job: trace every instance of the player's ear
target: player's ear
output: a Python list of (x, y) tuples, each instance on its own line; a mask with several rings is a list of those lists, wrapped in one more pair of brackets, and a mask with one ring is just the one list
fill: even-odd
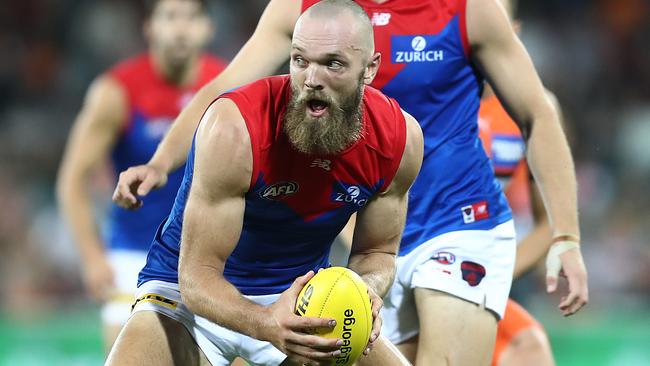
[(521, 33), (522, 23), (520, 20), (516, 20), (516, 19), (512, 21), (512, 24), (514, 32), (519, 36)]
[(363, 80), (365, 85), (370, 85), (374, 79), (378, 71), (381, 61), (381, 55), (378, 51), (377, 53), (373, 54), (369, 60), (366, 67), (365, 67)]

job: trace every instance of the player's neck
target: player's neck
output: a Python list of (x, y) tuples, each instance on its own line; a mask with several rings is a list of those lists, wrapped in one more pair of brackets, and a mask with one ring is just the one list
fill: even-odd
[(371, 0), (374, 2), (378, 4), (381, 4), (389, 0)]
[(185, 63), (177, 65), (170, 62), (164, 62), (163, 58), (159, 57), (152, 53), (151, 57), (154, 68), (160, 77), (162, 77), (165, 81), (178, 86), (186, 86), (192, 84), (196, 78), (198, 70), (198, 61), (197, 63), (198, 56), (194, 59), (189, 60)]

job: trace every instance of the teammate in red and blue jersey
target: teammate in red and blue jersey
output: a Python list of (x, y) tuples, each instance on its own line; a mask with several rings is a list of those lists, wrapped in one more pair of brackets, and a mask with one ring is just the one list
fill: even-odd
[[(513, 278), (516, 279), (533, 268), (544, 256), (552, 242), (552, 235), (544, 206), (536, 184), (529, 172), (525, 157), (525, 142), (517, 125), (503, 108), (490, 86), (486, 84), (479, 112), (479, 135), (494, 167), (495, 173), (505, 192), (512, 209), (519, 239)], [(549, 341), (542, 325), (527, 311), (513, 300), (509, 299), (502, 319), (498, 324), (495, 348), (492, 360), (492, 366), (525, 366), (529, 365), (550, 366), (555, 365)], [(514, 16), (516, 10), (517, 0), (500, 0), (513, 22), (513, 27), (518, 34), (522, 25)], [(560, 113), (560, 108), (554, 95), (547, 91), (547, 95)]]
[(95, 299), (105, 302), (102, 312), (106, 345), (109, 349), (121, 327), (128, 318), (139, 271), (143, 267), (152, 236), (161, 221), (169, 211), (182, 177), (182, 170), (169, 174), (166, 186), (152, 194), (146, 204), (137, 212), (125, 210), (114, 205), (110, 208), (104, 233), (98, 231), (88, 186), (90, 176), (109, 159), (116, 174), (135, 164), (146, 162), (179, 112), (201, 86), (216, 76), (226, 66), (222, 61), (200, 51), (212, 35), (212, 25), (202, 1), (180, 0), (156, 0), (148, 3), (149, 16), (145, 24), (145, 33), (149, 46), (149, 51), (118, 64), (96, 79), (88, 91), (83, 107), (74, 124), (60, 171), (58, 189), (60, 203), (80, 252), (84, 280), (87, 290)]
[[(349, 266), (365, 280), (372, 303), (374, 321), (369, 344), (379, 336), (381, 297), (390, 288), (395, 270), (395, 259), (406, 216), (408, 190), (417, 175), (422, 160), (423, 142), (418, 122), (400, 109), (397, 103), (369, 85), (379, 67), (380, 55), (374, 52), (371, 22), (362, 9), (352, 2), (327, 1), (310, 8), (297, 22), (292, 41), (290, 74), (262, 79), (219, 96), (203, 115), (188, 157), (185, 175), (170, 215), (157, 232), (141, 276), (134, 311), (109, 356), (106, 365), (143, 365), (155, 360), (156, 365), (200, 365), (227, 366), (238, 355), (254, 365), (347, 364), (344, 340), (319, 337), (317, 329), (334, 327), (333, 319), (309, 318), (294, 314), (297, 295), (315, 271), (327, 266), (331, 243), (354, 212), (359, 213)], [(394, 360), (386, 359), (376, 365), (395, 366)]]
[[(492, 84), (506, 108), (521, 127), (527, 146), (528, 161), (546, 203), (554, 244), (547, 253), (548, 291), (555, 291), (561, 268), (569, 280), (568, 295), (559, 302), (563, 315), (572, 315), (586, 303), (588, 296), (586, 273), (580, 252), (575, 177), (571, 155), (556, 112), (549, 100), (526, 51), (514, 33), (507, 15), (498, 0), (357, 0), (373, 21), (377, 51), (383, 55), (383, 63), (373, 84), (395, 99), (421, 123), (425, 139), (425, 156), (422, 170), (411, 191), (407, 222), (399, 254), (395, 285), (385, 300), (383, 333), (396, 343), (408, 358), (419, 364), (489, 365), (494, 345), (497, 322), (503, 314), (512, 278), (516, 244), (510, 211), (478, 136), (477, 116), (484, 77)], [(184, 161), (198, 117), (215, 93), (273, 72), (285, 61), (293, 27), (300, 13), (315, 1), (274, 0), (269, 3), (254, 33), (222, 75), (203, 89), (183, 112), (149, 163), (138, 167), (120, 180), (116, 200), (126, 207), (136, 204), (138, 197), (127, 188), (149, 176), (164, 176), (164, 167), (172, 167)], [(372, 364), (373, 357), (362, 360)]]

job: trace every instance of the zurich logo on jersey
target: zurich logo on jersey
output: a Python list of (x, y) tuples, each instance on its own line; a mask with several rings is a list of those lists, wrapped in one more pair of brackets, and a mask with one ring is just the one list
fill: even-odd
[(444, 50), (435, 48), (433, 42), (435, 36), (421, 36), (392, 36), (391, 41), (392, 55), (392, 62), (397, 63), (437, 62), (444, 60)]
[(333, 193), (332, 200), (336, 202), (340, 202), (354, 205), (360, 208), (366, 205), (368, 201), (368, 197), (370, 196), (370, 192), (364, 192), (361, 187), (354, 185), (349, 185), (341, 184), (335, 188), (335, 190)]

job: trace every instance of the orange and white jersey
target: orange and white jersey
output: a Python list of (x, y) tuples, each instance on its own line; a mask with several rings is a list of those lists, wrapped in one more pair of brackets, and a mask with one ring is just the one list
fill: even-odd
[(525, 158), (525, 144), (519, 128), (504, 109), (496, 96), (482, 99), (479, 111), (479, 136), (487, 153), (493, 164), (495, 175), (501, 184), (513, 212), (514, 216), (523, 216), (528, 218), (530, 214), (529, 172)]

